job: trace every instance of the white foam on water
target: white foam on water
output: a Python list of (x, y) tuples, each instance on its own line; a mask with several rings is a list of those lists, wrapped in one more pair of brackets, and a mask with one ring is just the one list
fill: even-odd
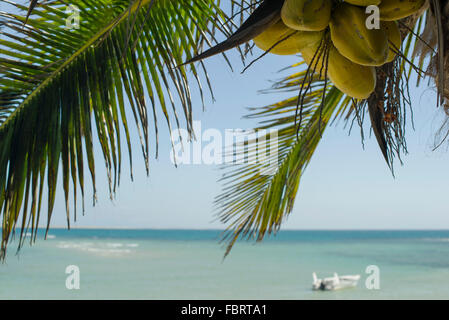
[(101, 254), (116, 254), (127, 253), (131, 253), (131, 250), (127, 249), (110, 249), (98, 248), (92, 247), (94, 248), (87, 248), (88, 253), (89, 252), (93, 252)]
[[(48, 234), (46, 238), (49, 239), (55, 239), (56, 237), (57, 236), (53, 235)], [(31, 237), (34, 235), (30, 232), (26, 232), (28, 233), (25, 233), (25, 237)]]
[(60, 241), (57, 246), (57, 248), (64, 249), (68, 249), (82, 251), (96, 254), (104, 256), (114, 256), (126, 254), (130, 254), (134, 251), (130, 249), (124, 248), (124, 244), (120, 243), (104, 243), (82, 242), (78, 242)]
[(123, 244), (121, 243), (107, 243), (106, 246), (109, 247), (116, 248), (123, 247)]

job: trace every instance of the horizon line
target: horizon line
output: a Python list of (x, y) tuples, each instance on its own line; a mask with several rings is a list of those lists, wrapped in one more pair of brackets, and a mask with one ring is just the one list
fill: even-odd
[[(64, 230), (68, 231), (73, 230), (134, 230), (146, 230), (169, 231), (220, 231), (224, 232), (227, 229), (211, 228), (188, 228), (174, 227), (170, 228), (144, 227), (120, 227), (98, 226), (79, 226), (67, 228), (67, 226), (55, 226), (48, 229), (49, 231), (54, 230)], [(336, 229), (328, 228), (316, 228), (318, 229), (310, 228), (303, 228), (293, 229), (288, 228), (281, 230), (277, 231), (277, 233), (284, 231), (449, 231), (449, 228), (425, 228), (421, 229), (411, 228), (403, 228), (399, 229), (395, 228), (334, 228)], [(38, 227), (38, 230), (47, 230), (47, 227)], [(19, 230), (22, 228), (16, 228)], [(275, 233), (271, 234), (274, 235)]]

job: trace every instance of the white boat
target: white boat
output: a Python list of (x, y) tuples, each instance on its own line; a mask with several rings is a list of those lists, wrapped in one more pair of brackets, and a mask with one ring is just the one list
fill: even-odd
[(313, 284), (312, 286), (314, 290), (336, 290), (353, 287), (357, 286), (357, 284), (360, 278), (360, 275), (352, 275), (338, 276), (336, 272), (334, 275), (335, 276), (322, 279), (318, 278), (314, 271), (312, 275), (313, 277)]

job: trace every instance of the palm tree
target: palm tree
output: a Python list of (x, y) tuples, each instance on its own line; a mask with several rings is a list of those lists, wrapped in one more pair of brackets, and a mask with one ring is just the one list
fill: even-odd
[[(99, 140), (108, 174), (109, 190), (112, 196), (120, 182), (121, 164), (121, 132), (125, 133), (129, 159), (132, 164), (129, 128), (125, 105), (127, 100), (140, 136), (142, 151), (148, 174), (149, 126), (152, 117), (157, 150), (158, 112), (162, 112), (168, 127), (185, 125), (192, 132), (192, 105), (188, 72), (192, 73), (197, 88), (203, 97), (202, 79), (212, 89), (202, 58), (210, 54), (199, 55), (205, 45), (213, 46), (219, 33), (228, 36), (228, 41), (211, 50), (215, 54), (246, 43), (241, 52), (244, 58), (251, 48), (249, 40), (264, 30), (264, 23), (271, 12), (254, 9), (263, 7), (278, 11), (284, 0), (246, 1), (233, 1), (232, 12), (227, 14), (221, 9), (219, 0), (73, 0), (72, 11), (66, 13), (67, 4), (63, 1), (31, 1), (30, 6), (19, 5), (7, 0), (0, 0), (9, 10), (0, 12), (2, 35), (0, 42), (0, 213), (2, 219), (1, 258), (5, 257), (7, 245), (16, 228), (20, 227), (19, 249), (23, 244), (25, 231), (32, 231), (31, 241), (35, 241), (44, 193), (47, 193), (48, 225), (52, 215), (60, 164), (67, 211), (67, 222), (70, 227), (69, 193), (73, 192), (75, 218), (78, 189), (84, 206), (85, 166), (89, 170), (95, 195), (96, 186), (93, 141)], [(449, 28), (449, 6), (444, 1), (432, 0), (420, 13), (400, 21), (403, 38), (402, 53), (391, 63), (379, 68), (377, 86), (370, 98), (360, 101), (353, 100), (326, 81), (312, 75), (301, 58), (292, 68), (292, 75), (276, 83), (272, 89), (296, 92), (291, 98), (269, 106), (252, 109), (250, 117), (263, 119), (260, 128), (276, 128), (279, 133), (279, 164), (274, 176), (261, 175), (259, 169), (267, 163), (250, 164), (226, 169), (223, 193), (216, 198), (219, 217), (228, 227), (223, 239), (229, 241), (228, 252), (239, 237), (254, 237), (259, 240), (280, 228), (282, 221), (292, 210), (301, 177), (329, 123), (339, 118), (362, 123), (368, 110), (373, 128), (387, 162), (393, 168), (393, 159), (404, 151), (405, 110), (408, 106), (406, 90), (411, 72), (417, 71), (420, 77), (428, 76), (434, 79), (443, 104), (448, 108), (449, 84), (445, 77), (449, 61), (447, 35), (442, 31)], [(83, 20), (79, 27), (67, 27), (66, 23), (77, 8)], [(243, 17), (255, 12), (234, 34), (234, 26), (242, 24)], [(145, 94), (149, 97), (152, 115), (148, 115)], [(177, 112), (180, 107), (183, 114), (182, 119)]]

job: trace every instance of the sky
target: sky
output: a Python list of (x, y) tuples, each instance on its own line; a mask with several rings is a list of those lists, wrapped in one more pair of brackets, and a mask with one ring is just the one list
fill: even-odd
[[(302, 179), (294, 210), (283, 225), (285, 229), (449, 229), (447, 194), (449, 184), (448, 155), (446, 145), (433, 152), (435, 133), (444, 119), (443, 110), (436, 108), (436, 94), (434, 88), (426, 83), (417, 88), (412, 84), (412, 96), (415, 130), (409, 126), (407, 131), (408, 155), (403, 158), (404, 166), (396, 162), (396, 178), (392, 176), (380, 152), (374, 137), (367, 137), (363, 149), (359, 132), (356, 128), (351, 132), (340, 123), (327, 129)], [(214, 197), (220, 194), (221, 186), (217, 181), (223, 172), (215, 165), (183, 165), (176, 168), (170, 160), (170, 149), (169, 131), (160, 117), (160, 155), (158, 159), (150, 158), (150, 177), (146, 176), (137, 133), (132, 131), (134, 154), (134, 183), (129, 178), (127, 157), (123, 157), (122, 181), (113, 201), (109, 200), (107, 182), (99, 146), (96, 144), (98, 202), (93, 208), (89, 188), (86, 197), (86, 209), (84, 217), (79, 214), (76, 222), (71, 222), (72, 227), (211, 229), (222, 229), (227, 226), (216, 220), (213, 209)], [(252, 129), (256, 124), (255, 120), (242, 119), (248, 112), (247, 107), (264, 106), (291, 96), (291, 94), (260, 94), (259, 90), (269, 88), (270, 82), (288, 74), (277, 71), (296, 62), (300, 58), (269, 55), (260, 60), (244, 73), (238, 54), (235, 50), (228, 55), (234, 67), (234, 73), (229, 69), (222, 57), (214, 57), (207, 60), (206, 64), (214, 88), (215, 102), (206, 95), (206, 110), (203, 111), (199, 94), (194, 89), (194, 119), (201, 122), (203, 132), (207, 129), (216, 129), (223, 133), (225, 129)], [(54, 227), (66, 227), (64, 198), (61, 183), (51, 224)], [(153, 132), (150, 137), (151, 147), (155, 148)], [(263, 52), (256, 50), (256, 56)]]

